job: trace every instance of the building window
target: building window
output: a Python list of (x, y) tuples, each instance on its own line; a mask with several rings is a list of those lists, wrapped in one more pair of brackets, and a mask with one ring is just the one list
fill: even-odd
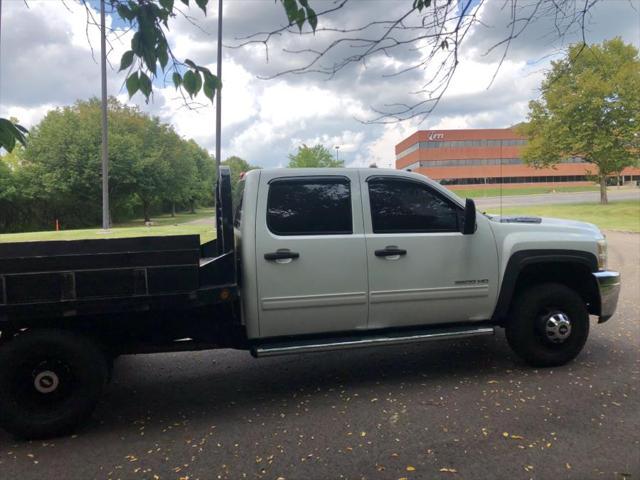
[(317, 235), (352, 234), (352, 218), (350, 184), (348, 179), (343, 177), (311, 178), (298, 177), (273, 181), (270, 185), (267, 204), (267, 225), (270, 231), (277, 235)]
[(541, 176), (539, 177), (498, 177), (464, 178), (448, 178), (440, 180), (441, 185), (469, 185), (492, 184), (507, 184), (530, 183), (548, 183), (579, 182), (590, 181), (586, 176)]
[(459, 208), (449, 202), (426, 185), (418, 182), (399, 179), (383, 178), (368, 179), (372, 226), (374, 233), (412, 233), (435, 232), (452, 232), (459, 231), (458, 225), (459, 219)]

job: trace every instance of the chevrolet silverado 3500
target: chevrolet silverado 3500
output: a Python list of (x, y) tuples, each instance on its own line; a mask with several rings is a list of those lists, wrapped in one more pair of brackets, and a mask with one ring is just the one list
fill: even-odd
[(217, 240), (201, 245), (197, 236), (187, 236), (0, 244), (0, 426), (22, 438), (39, 438), (68, 433), (89, 417), (110, 377), (114, 358), (123, 354), (227, 348), (244, 349), (256, 357), (490, 335), (502, 327), (513, 350), (529, 364), (542, 367), (563, 365), (578, 355), (587, 340), (591, 314), (606, 322), (615, 312), (620, 286), (619, 273), (606, 270), (607, 244), (603, 234), (592, 224), (554, 219), (498, 217), (477, 213), (473, 200), (464, 201), (427, 177), (403, 171), (376, 169), (295, 169), (253, 170), (246, 174), (234, 209), (229, 170), (222, 167), (216, 189)]

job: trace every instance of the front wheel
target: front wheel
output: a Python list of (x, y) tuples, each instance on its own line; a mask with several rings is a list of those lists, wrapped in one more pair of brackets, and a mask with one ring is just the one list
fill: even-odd
[(533, 286), (523, 292), (516, 298), (506, 329), (506, 337), (512, 349), (529, 364), (536, 367), (550, 367), (563, 365), (572, 360), (580, 353), (587, 339), (589, 331), (589, 316), (585, 303), (579, 294), (562, 284), (547, 283)]
[(37, 439), (68, 434), (91, 415), (106, 383), (108, 374), (108, 364), (100, 348), (92, 341), (78, 334), (56, 330), (33, 330), (19, 334), (0, 348), (0, 426), (17, 437), (28, 439)]

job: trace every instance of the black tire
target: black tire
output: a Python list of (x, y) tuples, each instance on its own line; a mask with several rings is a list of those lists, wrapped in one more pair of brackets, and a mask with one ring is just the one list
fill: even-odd
[(108, 378), (108, 364), (102, 351), (92, 340), (77, 334), (63, 331), (42, 329), (29, 331), (20, 334), (0, 348), (0, 426), (17, 437), (25, 439), (39, 439), (69, 434), (92, 414)]
[[(506, 336), (509, 344), (514, 351), (529, 364), (536, 367), (551, 367), (563, 365), (572, 360), (580, 353), (587, 339), (589, 332), (589, 315), (584, 301), (577, 292), (562, 284), (547, 283), (533, 286), (521, 293), (515, 300), (506, 328)], [(553, 343), (553, 332), (546, 333), (546, 326), (551, 316), (557, 315), (563, 313), (570, 322), (570, 330), (567, 337), (560, 343)]]

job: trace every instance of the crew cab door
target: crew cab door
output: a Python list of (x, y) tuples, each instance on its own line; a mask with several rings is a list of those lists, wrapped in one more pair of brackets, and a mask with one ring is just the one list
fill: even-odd
[(495, 242), (485, 217), (478, 215), (476, 233), (469, 235), (460, 234), (463, 209), (428, 183), (408, 177), (370, 175), (363, 184), (363, 200), (367, 213), (365, 222), (370, 299), (369, 328), (379, 328), (483, 320), (490, 318), (497, 297), (498, 262)]
[(359, 177), (356, 171), (346, 171), (340, 175), (322, 175), (313, 170), (299, 172), (294, 170), (284, 176), (282, 172), (265, 172), (261, 174), (258, 197), (256, 224), (256, 254), (258, 287), (258, 302), (260, 338), (364, 329), (367, 322), (367, 270)]

